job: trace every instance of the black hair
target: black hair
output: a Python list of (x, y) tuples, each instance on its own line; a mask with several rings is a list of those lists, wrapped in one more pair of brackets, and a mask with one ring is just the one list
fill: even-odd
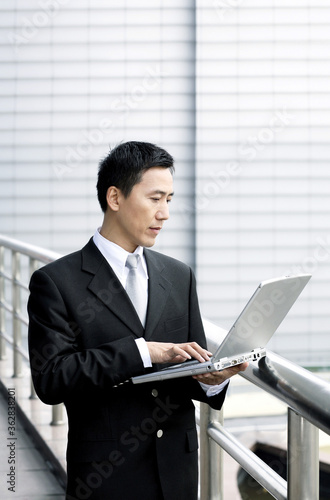
[(124, 196), (128, 197), (135, 185), (141, 181), (143, 173), (149, 168), (156, 167), (169, 168), (172, 174), (174, 171), (174, 162), (173, 158), (168, 152), (154, 144), (143, 142), (130, 141), (118, 145), (113, 149), (109, 153), (100, 163), (98, 172), (97, 191), (98, 198), (102, 211), (105, 212), (107, 208), (107, 202), (106, 198), (108, 187), (114, 186), (121, 190)]

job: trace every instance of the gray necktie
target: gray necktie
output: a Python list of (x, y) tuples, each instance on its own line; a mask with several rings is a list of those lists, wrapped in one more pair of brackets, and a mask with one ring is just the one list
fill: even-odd
[(140, 256), (136, 254), (128, 255), (126, 262), (126, 267), (128, 267), (129, 271), (126, 284), (126, 291), (132, 302), (140, 319), (143, 326), (145, 325), (146, 309), (146, 304), (144, 298), (143, 290), (140, 285), (137, 276), (137, 267), (139, 260)]

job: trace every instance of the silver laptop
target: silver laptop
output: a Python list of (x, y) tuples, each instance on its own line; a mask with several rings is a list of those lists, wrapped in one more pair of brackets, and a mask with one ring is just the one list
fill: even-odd
[(200, 362), (196, 360), (173, 365), (158, 371), (135, 377), (131, 379), (134, 384), (149, 382), (194, 375), (221, 370), (248, 361), (255, 361), (266, 355), (265, 347), (310, 279), (312, 275), (302, 274), (300, 275), (280, 277), (261, 282), (237, 319), (208, 362)]

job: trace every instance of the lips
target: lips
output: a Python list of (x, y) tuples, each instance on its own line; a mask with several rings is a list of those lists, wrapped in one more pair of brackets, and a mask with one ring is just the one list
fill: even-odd
[(157, 234), (159, 233), (162, 228), (163, 227), (158, 226), (156, 227), (150, 227), (149, 229), (153, 232)]

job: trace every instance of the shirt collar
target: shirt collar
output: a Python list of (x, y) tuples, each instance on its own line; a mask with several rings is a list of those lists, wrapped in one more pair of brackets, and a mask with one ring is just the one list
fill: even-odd
[[(93, 240), (95, 244), (105, 258), (118, 276), (122, 277), (124, 275), (127, 256), (131, 254), (118, 245), (102, 236), (100, 232), (100, 228), (98, 228), (93, 236)], [(143, 252), (143, 247), (139, 245), (133, 253), (140, 255), (139, 263), (138, 267), (142, 266), (141, 269), (145, 275), (146, 279), (148, 279), (148, 275), (146, 263)]]

